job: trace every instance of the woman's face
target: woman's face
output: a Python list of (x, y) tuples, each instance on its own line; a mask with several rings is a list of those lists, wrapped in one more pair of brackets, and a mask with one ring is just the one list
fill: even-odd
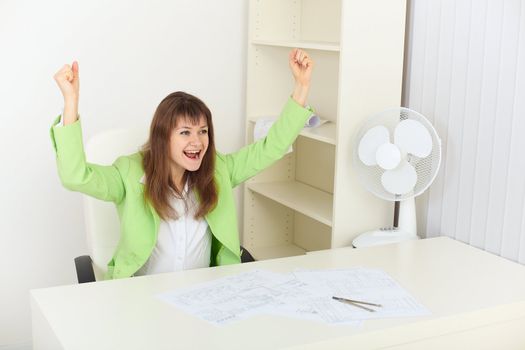
[(179, 118), (176, 125), (171, 134), (170, 141), (170, 148), (172, 165), (172, 169), (183, 172), (184, 170), (193, 171), (198, 170), (201, 164), (208, 147), (209, 142), (208, 133), (208, 126), (205, 118), (201, 117), (198, 123), (194, 124), (185, 118)]

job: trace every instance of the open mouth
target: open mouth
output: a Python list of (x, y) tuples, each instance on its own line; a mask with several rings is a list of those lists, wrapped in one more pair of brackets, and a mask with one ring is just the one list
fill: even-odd
[(186, 157), (192, 160), (198, 160), (200, 159), (201, 151), (199, 150), (195, 150), (197, 151), (183, 151)]

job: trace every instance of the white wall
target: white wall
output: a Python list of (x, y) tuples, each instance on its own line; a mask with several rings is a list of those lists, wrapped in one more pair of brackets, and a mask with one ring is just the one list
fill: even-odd
[[(85, 139), (99, 131), (128, 124), (147, 127), (155, 107), (166, 94), (179, 89), (198, 95), (208, 104), (214, 114), (218, 148), (222, 151), (233, 151), (243, 144), (246, 41), (246, 3), (242, 0), (103, 1), (99, 0), (76, 2), (58, 1), (0, 0), (0, 149), (2, 189), (0, 207), (0, 349), (29, 349), (30, 333), (29, 289), (76, 282), (72, 258), (85, 252), (81, 196), (60, 188), (47, 129), (63, 103), (51, 76), (64, 63), (78, 58), (81, 69), (81, 109)], [(412, 0), (404, 104), (425, 114), (436, 126), (444, 142), (444, 164), (434, 185), (418, 201), (421, 230), (429, 235), (448, 235), (521, 262), (525, 259), (525, 177), (525, 137), (523, 93), (525, 89), (525, 4), (519, 0)]]
[(132, 1), (58, 1), (1, 0), (0, 5), (0, 116), (1, 120), (0, 137), (1, 180), (0, 225), (0, 349), (14, 349), (29, 348), (31, 333), (28, 289), (76, 283), (73, 258), (85, 252), (81, 195), (65, 191), (59, 184), (48, 130), (54, 117), (60, 112), (63, 100), (51, 76), (63, 64), (78, 58), (80, 64), (81, 84), (80, 112), (82, 116), (85, 140), (100, 130), (129, 125), (147, 127), (160, 100), (172, 91), (181, 90), (196, 94), (206, 102), (214, 115), (218, 149), (224, 152), (232, 151), (243, 145), (244, 135), (246, 35), (247, 4), (242, 0), (214, 1), (210, 0)]
[(425, 232), (429, 236), (446, 235), (512, 260), (525, 263), (525, 111), (525, 2), (521, 0), (412, 0), (411, 12), (410, 49), (408, 57), (408, 74), (405, 81), (406, 95), (405, 104), (427, 116), (434, 124), (443, 141), (443, 163), (435, 182), (419, 201), (420, 232)]

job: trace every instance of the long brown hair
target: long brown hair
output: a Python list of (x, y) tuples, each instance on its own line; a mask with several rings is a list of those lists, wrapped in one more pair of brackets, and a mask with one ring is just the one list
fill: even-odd
[(144, 170), (146, 179), (145, 188), (145, 199), (149, 200), (161, 218), (165, 220), (169, 218), (177, 218), (179, 214), (170, 205), (170, 195), (173, 191), (182, 198), (182, 189), (178, 189), (172, 180), (170, 164), (171, 160), (169, 147), (171, 134), (176, 125), (178, 120), (182, 118), (196, 124), (204, 117), (208, 127), (209, 145), (198, 171), (185, 171), (183, 177), (183, 183), (188, 183), (188, 190), (196, 190), (200, 202), (194, 218), (202, 218), (216, 206), (218, 198), (217, 189), (214, 179), (215, 160), (216, 154), (211, 111), (198, 97), (179, 91), (170, 94), (162, 100), (155, 112), (150, 128), (149, 139), (142, 149)]

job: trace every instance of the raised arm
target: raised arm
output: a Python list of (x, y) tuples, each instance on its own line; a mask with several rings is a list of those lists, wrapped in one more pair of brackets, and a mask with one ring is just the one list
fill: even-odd
[[(99, 199), (118, 203), (124, 198), (125, 194), (123, 179), (129, 168), (129, 160), (120, 157), (112, 166), (105, 166), (87, 163), (85, 158), (80, 121), (78, 117), (79, 85), (79, 67), (76, 61), (71, 65), (65, 65), (53, 76), (64, 98), (64, 112), (62, 117), (57, 119), (51, 129), (51, 136), (56, 155), (57, 166), (62, 185), (71, 190), (81, 192)], [(62, 118), (62, 125), (58, 125)]]
[(222, 156), (228, 169), (230, 175), (230, 179), (233, 187), (245, 181), (283, 157), (290, 146), (295, 140), (307, 121), (312, 112), (304, 108), (310, 86), (310, 81), (314, 63), (307, 53), (300, 49), (293, 49), (289, 55), (289, 65), (295, 80), (294, 89), (290, 99), (285, 106), (279, 118), (270, 129), (266, 137), (256, 142), (244, 147), (237, 152)]

